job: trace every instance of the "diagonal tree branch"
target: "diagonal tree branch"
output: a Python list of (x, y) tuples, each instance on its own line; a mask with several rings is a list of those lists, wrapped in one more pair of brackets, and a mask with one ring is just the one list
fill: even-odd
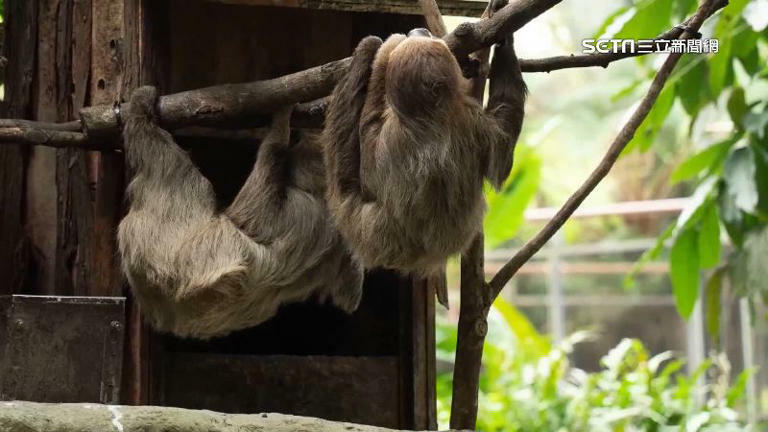
[[(607, 174), (615, 163), (622, 151), (631, 140), (639, 127), (649, 113), (671, 73), (683, 54), (672, 53), (663, 64), (653, 81), (646, 95), (631, 117), (614, 140), (600, 163), (585, 182), (566, 202), (556, 214), (538, 234), (521, 248), (499, 271), (490, 282), (491, 299), (495, 299), (506, 284), (527, 261), (552, 237)], [(680, 39), (689, 39), (693, 37), (692, 32), (698, 31), (704, 21), (721, 8), (728, 4), (726, 0), (706, 0), (688, 22), (691, 31), (682, 32)]]
[[(607, 174), (650, 111), (682, 54), (670, 54), (654, 79), (646, 95), (632, 116), (615, 139), (601, 162), (587, 180), (570, 198), (551, 221), (506, 264), (489, 283), (485, 284), (482, 278), (475, 280), (478, 271), (482, 276), (482, 238), (476, 239), (462, 257), (462, 300), (454, 377), (454, 399), (458, 394), (462, 397), (460, 405), (454, 402), (452, 406), (451, 428), (474, 429), (477, 415), (477, 396), (483, 347), (487, 330), (487, 317), (491, 306), (505, 285), (516, 273), (558, 230), (596, 186)], [(702, 23), (718, 9), (728, 4), (723, 0), (705, 0), (688, 24), (691, 29), (678, 36), (689, 39), (700, 27)], [(467, 287), (475, 289), (465, 293), (465, 270), (468, 281)], [(453, 410), (458, 410), (455, 416)]]

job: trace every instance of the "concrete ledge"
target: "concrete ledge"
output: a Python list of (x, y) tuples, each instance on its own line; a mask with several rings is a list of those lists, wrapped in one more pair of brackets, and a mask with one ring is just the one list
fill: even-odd
[(263, 432), (391, 432), (391, 429), (348, 423), (336, 422), (313, 418), (276, 414), (225, 414), (209, 411), (150, 406), (126, 406), (79, 403), (75, 404), (47, 404), (17, 401), (0, 402), (0, 431), (5, 432)]

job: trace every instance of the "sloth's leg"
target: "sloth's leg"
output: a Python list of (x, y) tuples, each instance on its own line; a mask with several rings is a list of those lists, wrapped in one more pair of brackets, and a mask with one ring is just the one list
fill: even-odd
[(273, 116), (271, 128), (267, 135), (262, 142), (252, 171), (231, 205), (227, 209), (225, 213), (245, 234), (258, 243), (268, 243), (274, 240), (277, 234), (275, 227), (279, 225), (279, 218), (287, 197), (287, 189), (290, 178), (290, 118), (294, 107), (290, 106), (277, 111)]
[(324, 149), (329, 192), (331, 196), (340, 199), (348, 195), (359, 195), (361, 190), (360, 179), (360, 124), (371, 72), (371, 66), (382, 41), (376, 37), (369, 36), (361, 41), (355, 51), (350, 69), (334, 90), (328, 110), (322, 141), (326, 148)]
[(496, 46), (490, 72), (489, 102), (486, 111), (495, 122), (501, 133), (487, 134), (489, 154), (489, 164), (487, 176), (494, 185), (500, 187), (508, 176), (512, 166), (514, 151), (522, 126), (524, 115), (524, 107), (527, 89), (523, 79), (518, 59), (515, 52), (513, 35), (509, 34), (502, 43)]
[(385, 79), (387, 66), (391, 52), (402, 42), (407, 39), (405, 35), (399, 34), (394, 34), (387, 39), (378, 50), (371, 68), (371, 73), (364, 106), (362, 110), (359, 129), (361, 138), (360, 151), (361, 155), (360, 170), (361, 186), (364, 201), (372, 201), (376, 198), (371, 191), (370, 178), (376, 165), (376, 147), (384, 121), (384, 113), (387, 106), (386, 97)]
[(145, 210), (164, 223), (189, 223), (201, 218), (208, 218), (215, 213), (215, 195), (211, 184), (200, 172), (185, 152), (177, 146), (170, 134), (157, 125), (154, 112), (157, 99), (156, 88), (147, 86), (135, 90), (131, 98), (131, 102), (123, 114), (124, 120), (123, 138), (127, 164), (134, 177), (128, 188), (128, 194), (132, 211)]

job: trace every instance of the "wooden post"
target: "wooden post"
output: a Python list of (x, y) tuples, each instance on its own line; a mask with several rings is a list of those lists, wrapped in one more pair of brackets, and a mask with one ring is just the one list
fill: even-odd
[[(86, 155), (74, 148), (56, 149), (56, 186), (57, 204), (54, 294), (61, 295), (87, 295), (91, 274), (88, 258), (94, 253), (88, 246), (88, 240), (92, 235), (93, 218), (90, 192), (88, 183)], [(58, 121), (71, 120), (77, 117), (77, 111), (86, 104), (87, 83), (89, 76), (90, 55), (91, 13), (89, 0), (66, 0), (59, 3), (59, 14), (56, 45), (57, 57), (55, 66), (57, 75), (56, 82)]]
[[(22, 226), (22, 202), (25, 171), (24, 167), (25, 149), (20, 146), (0, 146), (0, 223), (0, 277), (4, 282), (0, 287), (0, 294), (9, 294), (21, 291), (28, 261), (28, 250), (24, 246)], [(10, 59), (5, 71), (5, 92), (6, 104), (3, 111), (5, 116), (13, 118), (31, 118), (32, 79), (34, 75), (35, 53), (30, 47), (34, 46), (37, 35), (37, 0), (5, 0), (5, 40), (3, 46), (5, 58)]]
[[(25, 224), (30, 237), (30, 245), (33, 249), (36, 280), (32, 283), (34, 292), (41, 294), (54, 294), (56, 262), (57, 220), (56, 153), (56, 149), (46, 149), (35, 147), (30, 152), (26, 175), (26, 205)], [(35, 91), (34, 116), (36, 120), (53, 122), (58, 121), (56, 86), (56, 46), (57, 26), (60, 22), (57, 16), (58, 0), (39, 0), (36, 20), (39, 30), (37, 34), (37, 68), (34, 84)]]
[[(487, 332), (487, 317), (490, 305), (487, 298), (489, 290), (485, 282), (484, 267), (484, 237), (482, 225), (470, 246), (461, 256), (460, 313), (457, 336), (457, 344), (454, 368), (453, 393), (450, 423), (451, 428), (472, 430), (476, 428), (478, 408), (479, 379), (484, 339)], [(471, 95), (482, 104), (486, 86), (490, 48), (486, 48), (474, 54), (479, 64), (477, 77), (471, 81)], [(482, 17), (492, 16), (490, 1)]]
[[(89, 272), (89, 278), (86, 295), (103, 296), (119, 295), (122, 291), (116, 258), (116, 230), (119, 220), (122, 201), (123, 179), (122, 155), (116, 153), (88, 152), (88, 175), (93, 194), (93, 220), (87, 245), (87, 265)], [(124, 0), (83, 0), (91, 5), (92, 21), (90, 86), (91, 104), (111, 104), (119, 99), (122, 85), (123, 69)]]

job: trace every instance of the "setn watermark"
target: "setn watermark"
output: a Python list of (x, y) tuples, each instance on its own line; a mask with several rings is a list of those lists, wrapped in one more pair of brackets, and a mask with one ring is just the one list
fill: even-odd
[(689, 53), (702, 54), (717, 53), (719, 50), (719, 39), (640, 39), (636, 40), (632, 39), (586, 39), (582, 41), (583, 53), (588, 54), (603, 53), (643, 54), (658, 53)]

